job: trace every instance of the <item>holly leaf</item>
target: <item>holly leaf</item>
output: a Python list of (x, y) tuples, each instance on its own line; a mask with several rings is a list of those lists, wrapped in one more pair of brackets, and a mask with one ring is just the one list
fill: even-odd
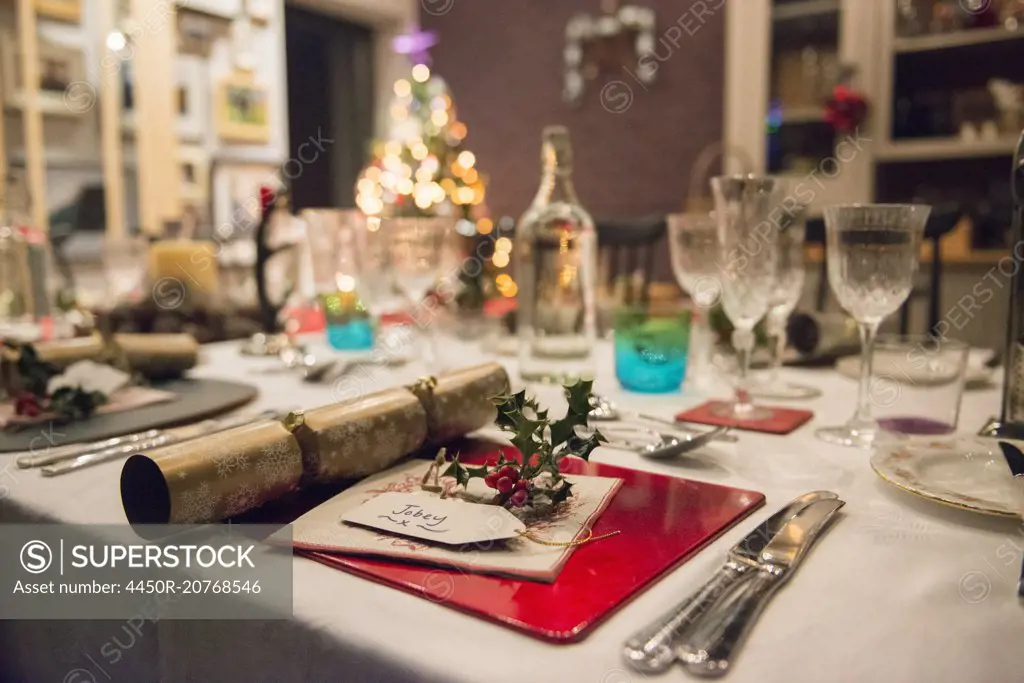
[(453, 477), (458, 485), (465, 487), (472, 478), (484, 478), (488, 471), (486, 466), (476, 467), (466, 467), (459, 462), (458, 455), (455, 455), (448, 467), (441, 474), (442, 477)]
[(567, 442), (575, 436), (576, 427), (587, 426), (589, 412), (590, 414), (593, 381), (579, 381), (575, 384), (564, 388), (568, 406), (565, 417), (551, 424), (551, 443), (556, 446)]
[(588, 460), (593, 451), (603, 443), (607, 443), (607, 439), (598, 431), (595, 431), (587, 437), (582, 437), (578, 434), (574, 433), (570, 438), (556, 454), (556, 459), (568, 456), (576, 456), (584, 460)]
[(466, 486), (470, 478), (468, 469), (460, 464), (458, 460), (458, 456), (455, 456), (452, 461), (441, 476), (446, 477), (453, 477), (456, 481), (457, 485)]
[(563, 481), (563, 485), (551, 493), (551, 500), (553, 505), (557, 505), (565, 501), (572, 495), (571, 488), (572, 490), (572, 484), (567, 481)]

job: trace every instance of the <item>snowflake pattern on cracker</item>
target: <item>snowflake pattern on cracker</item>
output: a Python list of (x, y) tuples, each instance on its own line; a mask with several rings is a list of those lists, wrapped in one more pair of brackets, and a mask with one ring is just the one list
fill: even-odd
[(255, 486), (248, 482), (244, 482), (226, 499), (225, 516), (228, 517), (236, 515), (246, 511), (254, 507), (258, 500), (258, 492)]
[(260, 456), (255, 463), (255, 471), (262, 477), (264, 489), (273, 489), (290, 483), (293, 478), (293, 469), (294, 455), (287, 442), (276, 442), (262, 447)]
[(218, 496), (214, 494), (207, 482), (202, 482), (196, 488), (184, 491), (179, 498), (179, 508), (178, 521), (193, 522), (205, 522), (214, 520), (214, 513), (219, 501)]
[(245, 455), (237, 452), (227, 452), (217, 455), (214, 462), (219, 478), (226, 478), (247, 468), (248, 463)]

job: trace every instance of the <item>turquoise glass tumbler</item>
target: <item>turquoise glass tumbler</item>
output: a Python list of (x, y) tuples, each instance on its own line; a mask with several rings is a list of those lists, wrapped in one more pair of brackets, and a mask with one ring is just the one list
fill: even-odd
[(354, 292), (336, 292), (319, 295), (320, 304), (324, 312), (327, 342), (333, 349), (345, 351), (371, 350), (374, 346), (374, 325), (365, 307)]
[(615, 316), (614, 347), (616, 376), (623, 388), (631, 391), (654, 394), (677, 392), (685, 379), (692, 316), (690, 311), (677, 309), (665, 312), (653, 312), (645, 307), (631, 307), (618, 310)]

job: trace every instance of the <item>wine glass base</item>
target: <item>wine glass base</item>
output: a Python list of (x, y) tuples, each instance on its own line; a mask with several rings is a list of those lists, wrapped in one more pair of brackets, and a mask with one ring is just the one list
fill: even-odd
[(746, 422), (761, 421), (770, 419), (774, 416), (774, 412), (770, 409), (754, 405), (725, 402), (717, 403), (710, 410), (711, 414), (717, 417), (727, 419), (736, 422)]
[(750, 395), (754, 397), (775, 400), (806, 400), (816, 398), (821, 396), (822, 392), (816, 388), (804, 385), (784, 383), (776, 383), (755, 387), (750, 390)]
[(880, 445), (905, 438), (901, 435), (885, 430), (873, 423), (868, 425), (847, 425), (832, 427), (820, 428), (814, 433), (818, 438), (826, 442), (843, 446), (865, 449), (870, 449)]

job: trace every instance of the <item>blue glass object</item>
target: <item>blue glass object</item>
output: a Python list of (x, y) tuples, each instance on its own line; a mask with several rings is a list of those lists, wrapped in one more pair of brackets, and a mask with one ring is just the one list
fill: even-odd
[(327, 341), (332, 348), (339, 350), (364, 350), (374, 348), (374, 326), (365, 307), (354, 292), (336, 292), (328, 294), (320, 294), (319, 299), (325, 318)]
[(333, 324), (328, 322), (326, 326), (327, 340), (331, 347), (338, 350), (362, 350), (374, 348), (374, 334), (373, 327), (368, 319), (359, 319), (347, 323)]
[(690, 331), (691, 316), (688, 311), (681, 311), (668, 316), (651, 317), (642, 309), (623, 310), (616, 317), (615, 340), (615, 356), (616, 376), (624, 389), (644, 393), (671, 393), (679, 390), (685, 378)]

